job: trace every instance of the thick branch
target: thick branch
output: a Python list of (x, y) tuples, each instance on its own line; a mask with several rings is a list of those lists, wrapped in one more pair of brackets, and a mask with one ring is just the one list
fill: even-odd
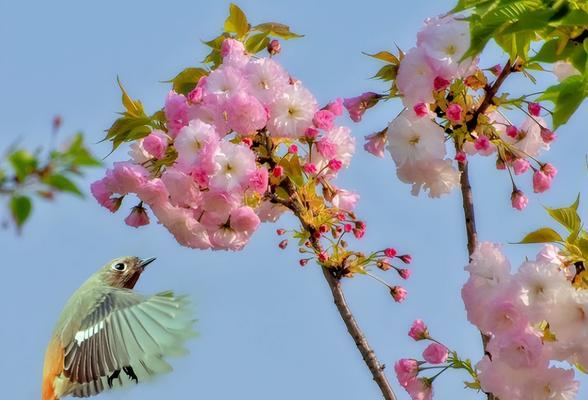
[(323, 267), (323, 274), (331, 290), (336, 307), (344, 322), (350, 335), (354, 338), (355, 343), (371, 373), (374, 380), (378, 385), (383, 395), (385, 400), (396, 400), (396, 396), (391, 387), (384, 372), (384, 366), (378, 360), (347, 304), (341, 286), (340, 279), (334, 277), (328, 269)]

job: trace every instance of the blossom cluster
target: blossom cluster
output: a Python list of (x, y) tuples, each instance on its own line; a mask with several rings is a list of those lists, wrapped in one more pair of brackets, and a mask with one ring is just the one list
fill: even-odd
[[(293, 79), (281, 65), (271, 57), (252, 57), (246, 52), (242, 42), (228, 37), (222, 44), (220, 66), (201, 78), (193, 89), (185, 95), (171, 91), (164, 102), (165, 128), (152, 130), (147, 136), (132, 143), (129, 161), (115, 163), (104, 178), (92, 184), (91, 191), (99, 203), (113, 212), (119, 209), (123, 197), (133, 193), (141, 200), (125, 220), (128, 225), (136, 227), (150, 223), (144, 204), (149, 206), (158, 221), (170, 231), (181, 245), (201, 249), (242, 249), (262, 221), (275, 221), (287, 208), (269, 199), (273, 191), (287, 175), (300, 175), (303, 179), (329, 183), (341, 169), (348, 166), (355, 149), (355, 141), (347, 127), (335, 126), (335, 118), (343, 113), (342, 99), (337, 99), (321, 109), (313, 95), (300, 81)], [(336, 209), (351, 212), (358, 200), (358, 194), (332, 186), (330, 201)]]
[[(398, 178), (403, 182), (412, 185), (412, 194), (417, 196), (423, 188), (432, 197), (439, 197), (452, 191), (460, 182), (459, 164), (466, 164), (469, 155), (496, 156), (496, 169), (508, 169), (511, 177), (531, 172), (533, 190), (537, 193), (548, 190), (557, 171), (551, 164), (541, 162), (536, 159), (556, 137), (542, 117), (544, 109), (539, 103), (527, 101), (525, 97), (505, 100), (504, 108), (516, 106), (526, 115), (520, 124), (513, 123), (501, 111), (499, 98), (491, 99), (489, 106), (478, 112), (481, 106), (489, 92), (491, 78), (503, 74), (503, 68), (498, 65), (484, 70), (480, 68), (478, 58), (466, 57), (470, 44), (470, 25), (464, 20), (451, 15), (427, 20), (417, 36), (417, 45), (399, 57), (387, 56), (397, 61), (395, 74), (393, 88), (402, 99), (405, 108), (384, 130), (366, 137), (365, 150), (381, 158), (387, 148), (396, 165)], [(345, 103), (353, 120), (359, 120), (364, 111), (386, 96), (368, 92), (356, 98), (347, 99)], [(528, 199), (513, 181), (512, 206), (520, 210), (526, 207)], [(507, 64), (508, 72), (519, 72), (523, 67), (513, 60)], [(447, 138), (452, 145), (449, 151), (446, 147)]]
[(479, 384), (484, 391), (494, 393), (498, 398), (511, 400), (573, 399), (580, 384), (574, 380), (574, 370), (552, 365), (554, 361), (567, 361), (570, 365), (588, 366), (588, 346), (586, 342), (588, 335), (588, 292), (574, 284), (576, 272), (574, 264), (568, 265), (556, 247), (547, 244), (535, 259), (523, 262), (516, 272), (511, 272), (510, 263), (498, 245), (484, 241), (478, 245), (466, 270), (471, 275), (461, 291), (469, 321), (490, 338), (487, 347), (487, 353), (477, 365)]

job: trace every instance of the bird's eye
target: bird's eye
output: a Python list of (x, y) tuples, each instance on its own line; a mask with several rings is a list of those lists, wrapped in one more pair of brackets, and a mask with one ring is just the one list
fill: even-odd
[(124, 263), (117, 263), (112, 265), (112, 268), (117, 271), (124, 271), (126, 268), (126, 264)]

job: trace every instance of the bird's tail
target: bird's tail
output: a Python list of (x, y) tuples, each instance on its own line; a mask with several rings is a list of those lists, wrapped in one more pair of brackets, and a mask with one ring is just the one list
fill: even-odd
[(55, 391), (55, 380), (63, 372), (63, 363), (64, 357), (63, 348), (55, 337), (49, 344), (46, 353), (43, 371), (42, 394), (42, 400), (60, 400)]

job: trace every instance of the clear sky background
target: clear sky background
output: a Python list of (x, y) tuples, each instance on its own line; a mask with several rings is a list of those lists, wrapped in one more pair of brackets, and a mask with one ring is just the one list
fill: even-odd
[[(39, 399), (42, 362), (47, 341), (65, 301), (78, 286), (101, 265), (120, 255), (158, 256), (136, 289), (147, 294), (169, 289), (189, 294), (196, 306), (200, 337), (189, 344), (191, 355), (172, 360), (175, 371), (149, 384), (102, 396), (106, 399), (342, 399), (379, 399), (378, 390), (333, 305), (326, 283), (315, 264), (300, 269), (295, 246), (279, 251), (275, 228), (295, 226), (292, 218), (284, 217), (275, 225), (263, 225), (243, 252), (194, 251), (179, 246), (163, 227), (154, 224), (138, 230), (123, 225), (126, 209), (113, 216), (89, 197), (84, 202), (64, 195), (54, 204), (38, 204), (21, 238), (11, 230), (0, 231), (2, 263), (0, 286), (0, 378), (3, 398), (24, 400)], [(169, 85), (160, 82), (170, 78), (186, 66), (196, 66), (206, 53), (201, 41), (218, 35), (228, 9), (228, 1), (58, 1), (0, 0), (0, 150), (16, 141), (29, 146), (49, 144), (51, 118), (56, 112), (64, 116), (63, 134), (83, 130), (92, 144), (99, 141), (121, 108), (116, 76), (120, 77), (132, 96), (142, 99), (150, 112), (162, 106)], [(438, 200), (411, 197), (408, 186), (396, 180), (392, 159), (379, 160), (360, 150), (363, 136), (384, 127), (401, 109), (400, 101), (392, 101), (367, 113), (362, 123), (351, 126), (358, 140), (358, 152), (349, 170), (341, 174), (340, 183), (363, 194), (357, 214), (367, 221), (368, 233), (359, 246), (367, 251), (392, 246), (413, 255), (413, 276), (407, 285), (410, 295), (405, 304), (395, 304), (385, 289), (366, 276), (344, 281), (344, 288), (353, 311), (386, 369), (400, 399), (409, 398), (396, 382), (392, 366), (401, 357), (419, 357), (425, 345), (410, 341), (405, 333), (414, 318), (425, 319), (433, 335), (473, 360), (482, 355), (477, 331), (467, 323), (459, 291), (466, 278), (463, 268), (467, 260), (459, 191)], [(369, 79), (379, 65), (360, 53), (413, 46), (423, 19), (451, 9), (452, 0), (434, 0), (342, 2), (335, 0), (239, 1), (252, 22), (279, 21), (307, 37), (285, 43), (279, 60), (317, 95), (320, 102), (385, 88), (381, 83)], [(511, 188), (506, 172), (494, 170), (494, 160), (477, 158), (470, 162), (480, 239), (502, 242), (516, 267), (526, 256), (534, 257), (539, 247), (509, 245), (527, 232), (549, 222), (542, 206), (565, 206), (581, 191), (586, 200), (587, 107), (583, 107), (558, 133), (559, 138), (543, 159), (554, 163), (560, 171), (552, 190), (541, 196), (530, 195), (531, 203), (524, 213), (513, 211), (508, 204)], [(465, 374), (450, 371), (434, 382), (438, 399), (482, 399), (482, 395), (461, 389)], [(487, 67), (507, 59), (500, 51), (492, 51), (482, 63)], [(90, 182), (102, 176), (102, 169), (92, 171), (82, 185), (86, 193)], [(108, 153), (108, 144), (93, 145), (92, 150), (101, 157)], [(506, 86), (515, 93), (529, 83), (514, 80)], [(106, 159), (108, 164), (127, 157), (123, 150)], [(530, 193), (530, 175), (519, 180), (522, 189)], [(393, 272), (381, 275), (396, 283)], [(577, 398), (588, 397), (585, 387)], [(540, 76), (552, 83), (553, 79), (547, 74)]]

